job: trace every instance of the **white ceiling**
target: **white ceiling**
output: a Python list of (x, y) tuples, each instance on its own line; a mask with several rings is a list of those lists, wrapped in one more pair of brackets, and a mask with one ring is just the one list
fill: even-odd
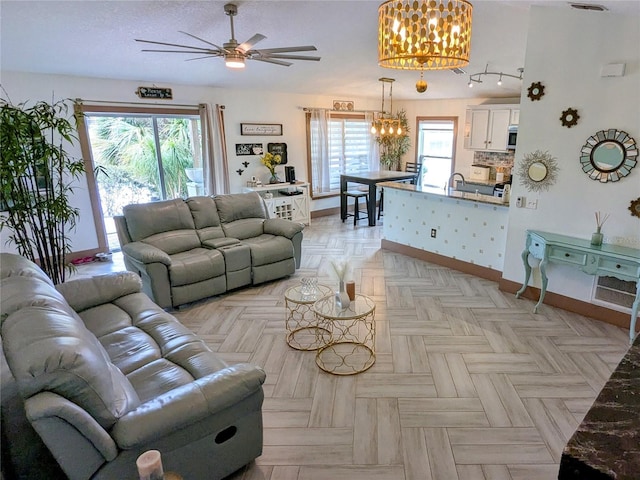
[[(447, 71), (429, 71), (424, 73), (430, 89), (420, 95), (414, 88), (420, 72), (385, 69), (377, 66), (377, 9), (381, 0), (270, 1), (236, 1), (239, 12), (234, 20), (236, 38), (240, 43), (258, 32), (266, 36), (255, 48), (267, 48), (314, 44), (319, 51), (308, 54), (322, 56), (321, 62), (295, 61), (289, 68), (250, 60), (242, 71), (227, 70), (221, 58), (185, 61), (188, 55), (140, 52), (144, 45), (133, 41), (137, 38), (192, 45), (198, 43), (177, 31), (185, 31), (220, 45), (230, 38), (229, 18), (224, 14), (223, 6), (227, 1), (86, 0), (82, 1), (20, 1), (0, 0), (0, 63), (2, 71), (18, 71), (132, 80), (163, 86), (182, 84), (244, 89), (260, 89), (293, 93), (332, 95), (337, 99), (380, 96), (380, 77), (394, 77), (393, 96), (398, 99), (421, 99), (479, 97), (512, 97), (520, 95), (521, 81), (505, 78), (501, 87), (497, 86), (495, 76), (471, 89), (467, 87), (468, 75), (459, 76)], [(489, 70), (515, 74), (524, 63), (529, 6), (533, 4), (554, 8), (570, 8), (567, 1), (505, 1), (471, 0), (474, 5), (471, 60), (465, 71), (469, 74), (483, 71), (488, 63)], [(599, 4), (606, 5), (610, 12), (640, 15), (640, 0), (595, 0)], [(605, 15), (609, 13), (580, 12), (580, 14)]]

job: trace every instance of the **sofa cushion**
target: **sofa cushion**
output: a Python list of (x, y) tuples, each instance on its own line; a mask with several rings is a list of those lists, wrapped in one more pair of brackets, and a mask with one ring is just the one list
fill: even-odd
[(257, 192), (248, 192), (250, 193), (219, 195), (214, 197), (221, 223), (225, 224), (236, 220), (250, 218), (260, 218), (264, 219), (268, 218), (267, 212), (262, 198)]
[(225, 236), (221, 226), (220, 220), (215, 202), (212, 197), (204, 196), (189, 197), (186, 202), (191, 211), (196, 229), (199, 237), (202, 243), (208, 240), (222, 238)]
[(225, 274), (225, 267), (224, 258), (219, 251), (205, 248), (195, 248), (186, 252), (178, 253), (171, 256), (172, 265), (169, 268), (170, 282), (172, 286), (188, 285), (220, 276)]
[(123, 415), (139, 405), (139, 398), (125, 375), (111, 363), (107, 354), (96, 338), (84, 325), (81, 319), (60, 308), (52, 306), (28, 306), (10, 315), (2, 322), (2, 339), (6, 357), (23, 398), (28, 398), (42, 391), (49, 391), (59, 394), (84, 409), (104, 428), (109, 428)]
[(279, 237), (265, 234), (257, 237), (247, 239), (243, 241), (250, 246), (251, 251), (252, 265), (257, 266), (266, 265), (293, 258), (294, 254), (293, 243), (285, 237)]
[(181, 199), (175, 199), (171, 200), (155, 202), (143, 204), (134, 204), (126, 205), (123, 209), (123, 214), (126, 219), (129, 233), (131, 237), (132, 241), (141, 241), (160, 233), (166, 232), (195, 229), (192, 215), (186, 203)]
[(192, 230), (184, 229), (182, 230), (176, 230), (165, 232), (148, 237), (141, 242), (151, 245), (168, 254), (171, 255), (191, 250), (202, 245), (195, 229)]
[(253, 237), (261, 236), (264, 233), (263, 228), (264, 219), (258, 218), (244, 218), (246, 219), (241, 219), (228, 223), (223, 224), (223, 229), (226, 236), (242, 240)]

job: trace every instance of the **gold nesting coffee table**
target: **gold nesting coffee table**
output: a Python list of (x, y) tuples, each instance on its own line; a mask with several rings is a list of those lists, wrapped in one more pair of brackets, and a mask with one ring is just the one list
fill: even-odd
[(285, 324), (287, 333), (286, 340), (288, 345), (294, 349), (307, 351), (316, 350), (330, 341), (330, 331), (318, 327), (315, 314), (312, 309), (313, 304), (319, 299), (331, 294), (332, 290), (328, 286), (317, 284), (311, 291), (316, 293), (307, 293), (303, 285), (297, 285), (286, 290), (285, 295), (285, 304), (286, 310)]
[(358, 294), (346, 309), (337, 307), (334, 295), (325, 296), (314, 303), (312, 309), (316, 316), (317, 326), (320, 331), (330, 331), (330, 340), (325, 344), (319, 346), (316, 355), (316, 363), (318, 367), (326, 372), (337, 375), (350, 375), (363, 372), (370, 368), (375, 362), (375, 303), (369, 297)]

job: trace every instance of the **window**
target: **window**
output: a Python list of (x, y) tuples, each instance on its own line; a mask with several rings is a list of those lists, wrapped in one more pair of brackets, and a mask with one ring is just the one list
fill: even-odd
[(340, 188), (340, 175), (344, 173), (357, 173), (369, 171), (377, 165), (377, 152), (375, 139), (370, 132), (371, 120), (370, 115), (337, 113), (325, 110), (316, 110), (307, 114), (308, 152), (312, 196), (316, 198), (339, 194)]
[(422, 186), (443, 188), (453, 171), (453, 161), (455, 154), (457, 123), (457, 117), (417, 117), (418, 146), (417, 151), (417, 161), (422, 163)]

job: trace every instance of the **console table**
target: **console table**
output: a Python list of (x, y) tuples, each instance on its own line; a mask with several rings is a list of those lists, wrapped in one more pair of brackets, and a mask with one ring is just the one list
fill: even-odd
[[(300, 181), (293, 183), (268, 184), (258, 187), (247, 187), (243, 188), (243, 192), (250, 192), (254, 191), (261, 195), (264, 200), (268, 211), (271, 218), (282, 218), (310, 225), (311, 218), (310, 213), (309, 183)], [(302, 192), (297, 195), (291, 195), (292, 191)]]
[(526, 246), (521, 255), (525, 271), (525, 279), (522, 287), (516, 294), (516, 299), (526, 290), (531, 274), (531, 268), (528, 262), (529, 255), (540, 260), (539, 266), (542, 284), (539, 300), (533, 309), (535, 314), (543, 302), (547, 287), (548, 281), (546, 269), (548, 263), (554, 263), (572, 266), (590, 275), (610, 276), (625, 281), (635, 281), (637, 286), (635, 300), (632, 307), (629, 336), (632, 343), (635, 333), (635, 327), (640, 305), (640, 249), (608, 244), (597, 246), (591, 245), (589, 240), (551, 233), (533, 230), (527, 230)]

